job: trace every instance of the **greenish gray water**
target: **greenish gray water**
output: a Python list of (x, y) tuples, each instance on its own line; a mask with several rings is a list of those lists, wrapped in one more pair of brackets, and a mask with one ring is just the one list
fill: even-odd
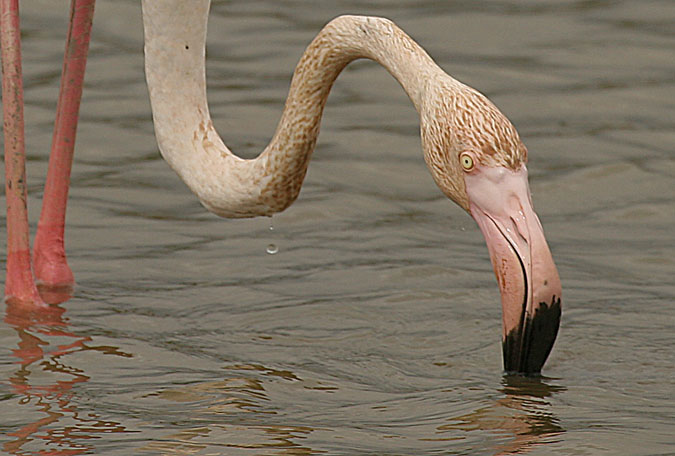
[[(269, 220), (224, 220), (208, 214), (160, 158), (154, 140), (143, 70), (141, 14), (139, 1), (98, 0), (68, 214), (67, 248), (78, 283), (75, 297), (41, 320), (27, 319), (5, 307), (0, 329), (0, 446), (5, 454), (338, 455), (373, 454), (675, 455), (675, 236), (675, 122), (675, 3), (668, 1), (462, 1), (216, 2), (211, 15), (208, 52), (209, 98), (215, 124), (234, 152), (252, 157), (266, 145), (280, 114), (292, 70), (306, 44), (330, 18), (343, 13), (375, 14), (392, 18), (422, 44), (447, 72), (487, 94), (513, 120), (529, 149), (532, 194), (563, 280), (565, 304), (561, 331), (541, 381), (508, 378), (501, 374), (499, 295), (482, 237), (471, 219), (437, 191), (421, 159), (417, 115), (402, 90), (383, 69), (370, 62), (356, 62), (339, 78), (329, 100), (319, 142), (301, 197), (269, 227)], [(33, 0), (22, 3), (31, 221), (37, 220), (58, 86), (68, 1)], [(276, 256), (264, 253), (271, 242), (280, 247)]]

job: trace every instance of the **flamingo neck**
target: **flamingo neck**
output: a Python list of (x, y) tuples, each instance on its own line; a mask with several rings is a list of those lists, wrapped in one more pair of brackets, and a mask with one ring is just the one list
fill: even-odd
[(309, 45), (296, 67), (283, 113), (271, 142), (257, 158), (250, 160), (241, 159), (230, 152), (214, 129), (207, 105), (204, 61), (207, 23), (210, 0), (166, 0), (162, 1), (142, 0), (145, 37), (146, 72), (158, 145), (163, 156), (209, 210), (226, 217), (249, 217), (282, 211), (294, 201), (299, 193), (318, 134), (323, 109), (333, 83), (345, 66), (355, 59), (366, 58), (379, 62), (397, 79), (421, 115), (424, 111), (425, 94), (434, 81), (451, 79), (433, 61), (425, 51), (391, 21), (381, 18), (350, 16), (341, 16), (330, 22)]

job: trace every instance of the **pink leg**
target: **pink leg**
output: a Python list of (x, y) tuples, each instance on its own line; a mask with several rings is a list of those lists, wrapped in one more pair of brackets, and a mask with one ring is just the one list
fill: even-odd
[(29, 230), (27, 214), (27, 193), (25, 167), (25, 152), (23, 106), (23, 92), (18, 0), (1, 0), (0, 35), (0, 44), (2, 55), (2, 82), (6, 180), (7, 228), (7, 271), (5, 287), (5, 299), (27, 304), (43, 304), (35, 285), (31, 268), (29, 244)]
[(71, 0), (71, 15), (66, 45), (58, 104), (48, 171), (41, 214), (34, 246), (34, 265), (36, 278), (41, 285), (41, 292), (46, 288), (70, 288), (74, 283), (74, 278), (66, 259), (64, 244), (65, 215), (81, 97), (94, 10), (95, 0)]

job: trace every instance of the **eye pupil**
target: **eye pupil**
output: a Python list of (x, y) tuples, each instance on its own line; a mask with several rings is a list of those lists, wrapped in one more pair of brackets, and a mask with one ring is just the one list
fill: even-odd
[(464, 169), (466, 170), (470, 170), (472, 169), (474, 165), (473, 160), (469, 155), (463, 155), (461, 158), (461, 162)]

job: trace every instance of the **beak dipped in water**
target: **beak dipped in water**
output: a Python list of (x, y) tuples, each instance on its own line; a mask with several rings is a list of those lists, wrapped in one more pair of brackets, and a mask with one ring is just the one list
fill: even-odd
[(544, 236), (542, 227), (532, 205), (527, 176), (527, 168), (523, 165), (517, 172), (503, 167), (479, 166), (465, 176), (466, 189), (470, 205), (470, 213), (478, 224), (485, 238), (501, 294), (503, 317), (503, 351), (504, 367), (507, 372), (529, 375), (540, 372), (553, 346), (559, 327), (561, 312), (561, 285), (558, 273)]

